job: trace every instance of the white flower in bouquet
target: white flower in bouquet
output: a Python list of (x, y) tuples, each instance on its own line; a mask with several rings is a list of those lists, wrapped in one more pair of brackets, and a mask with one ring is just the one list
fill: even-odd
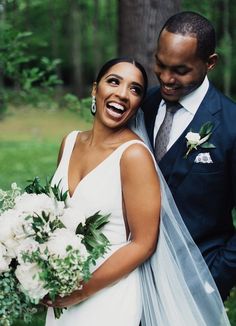
[(22, 257), (22, 252), (27, 252), (30, 254), (34, 252), (38, 249), (40, 249), (40, 244), (31, 237), (27, 237), (29, 238), (24, 239), (16, 249), (16, 254), (18, 263), (22, 264), (23, 262), (24, 264), (24, 260)]
[(54, 198), (51, 200), (53, 200), (54, 206), (54, 211), (56, 216), (60, 216), (63, 215), (65, 207), (65, 205), (64, 201), (59, 201)]
[(0, 231), (0, 242), (4, 243), (8, 250), (9, 256), (10, 254), (13, 259), (16, 255), (15, 252), (21, 241), (26, 238), (33, 233), (32, 227), (31, 222), (32, 224), (32, 221), (26, 220), (24, 216), (21, 215), (21, 212), (15, 209), (9, 209), (1, 214), (0, 217), (0, 222), (1, 226)]
[(1, 214), (0, 217), (0, 226), (1, 224), (0, 233), (0, 241), (3, 242), (7, 241), (10, 238), (12, 238), (14, 225), (16, 224), (19, 217), (19, 212), (13, 209), (9, 209)]
[(13, 227), (14, 238), (19, 241), (23, 240), (33, 235), (34, 231), (32, 227), (33, 220), (29, 217), (26, 218), (25, 216), (19, 215), (18, 220), (17, 218), (16, 223)]
[(63, 213), (60, 217), (60, 221), (64, 224), (66, 228), (75, 232), (77, 227), (79, 223), (85, 224), (86, 218), (85, 214), (72, 207), (68, 207), (64, 209)]
[(31, 299), (35, 301), (35, 303), (39, 302), (39, 300), (43, 298), (48, 292), (49, 291), (45, 289), (45, 283), (41, 280), (39, 276), (42, 271), (38, 266), (36, 263), (32, 263), (26, 262), (28, 263), (23, 263), (17, 266), (15, 273), (15, 274), (21, 285), (23, 292), (30, 296)]
[[(8, 284), (14, 285), (17, 302), (16, 307), (19, 311), (16, 316), (26, 316), (32, 307), (32, 303), (37, 303), (47, 294), (53, 301), (57, 295), (63, 296), (71, 293), (80, 287), (82, 281), (87, 281), (91, 276), (91, 266), (105, 253), (108, 246), (108, 241), (101, 231), (102, 227), (108, 222), (109, 215), (102, 215), (99, 210), (87, 218), (83, 211), (70, 207), (65, 207), (67, 192), (63, 193), (57, 184), (51, 187), (49, 183), (44, 187), (40, 185), (38, 177), (26, 188), (26, 193), (20, 194), (20, 189), (13, 184), (12, 189), (5, 192), (0, 190), (0, 271), (2, 278), (0, 282), (6, 293)], [(0, 321), (3, 314), (3, 308), (8, 307), (8, 320), (13, 320), (9, 307), (4, 302), (0, 302)], [(61, 312), (57, 312), (58, 319)], [(8, 273), (9, 265), (12, 267)], [(24, 311), (20, 309), (24, 306)], [(11, 293), (10, 298), (14, 297)]]
[(15, 256), (14, 251), (15, 247), (19, 244), (18, 243), (15, 238), (14, 232), (14, 228), (17, 223), (19, 216), (18, 218), (19, 213), (15, 210), (13, 209), (9, 209), (1, 214), (0, 217), (0, 226), (1, 224), (0, 233), (0, 242), (5, 244), (4, 245), (8, 248), (8, 253), (13, 257)]
[(20, 195), (21, 191), (21, 188), (18, 187), (16, 183), (12, 183), (11, 186), (11, 190), (3, 191), (5, 190), (0, 189), (0, 204), (1, 202), (0, 213), (1, 213), (8, 209), (13, 208), (15, 204), (15, 198)]
[(43, 210), (46, 213), (54, 212), (55, 208), (53, 200), (48, 195), (44, 194), (32, 194), (24, 193), (20, 196), (18, 196), (15, 200), (15, 209), (22, 212), (25, 216), (30, 215), (34, 214), (33, 213), (37, 214), (41, 214)]
[(72, 247), (73, 250), (79, 250), (81, 254), (81, 256), (85, 258), (86, 259), (88, 255), (88, 253), (84, 245), (81, 241), (82, 237), (77, 236), (75, 233), (70, 230), (63, 228), (59, 229), (56, 229), (51, 236), (46, 244), (48, 251), (51, 256), (55, 256), (61, 258), (65, 258), (67, 255), (67, 250), (68, 246)]
[(0, 243), (0, 274), (4, 273), (5, 272), (10, 270), (9, 264), (10, 266), (11, 259), (8, 255), (6, 247), (4, 245)]

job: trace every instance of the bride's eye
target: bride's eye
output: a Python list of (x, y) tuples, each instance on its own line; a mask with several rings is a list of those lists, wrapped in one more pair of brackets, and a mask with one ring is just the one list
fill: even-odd
[(107, 79), (107, 83), (113, 85), (119, 85), (120, 82), (119, 79), (115, 78), (116, 77), (112, 77)]
[(130, 88), (132, 92), (138, 95), (139, 96), (141, 96), (143, 94), (143, 90), (140, 86), (134, 85), (133, 84)]

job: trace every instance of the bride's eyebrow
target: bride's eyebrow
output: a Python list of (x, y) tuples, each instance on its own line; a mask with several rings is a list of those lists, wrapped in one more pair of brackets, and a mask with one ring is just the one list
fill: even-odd
[[(121, 80), (125, 79), (124, 78), (116, 74), (111, 74), (107, 76), (106, 75), (105, 79), (112, 77), (115, 77)], [(133, 81), (132, 84), (141, 86), (142, 88), (142, 85), (140, 83)]]
[(124, 79), (122, 77), (116, 74), (112, 74), (114, 73), (110, 74), (104, 78), (106, 79), (111, 77), (115, 77), (121, 80)]

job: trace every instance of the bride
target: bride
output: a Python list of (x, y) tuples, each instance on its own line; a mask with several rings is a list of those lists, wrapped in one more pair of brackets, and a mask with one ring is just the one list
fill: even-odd
[[(59, 297), (53, 302), (45, 299), (44, 303), (49, 307), (46, 320), (46, 326), (138, 326), (142, 317), (142, 326), (229, 325), (223, 305), (215, 285), (202, 257), (184, 225), (166, 185), (157, 167), (150, 151), (138, 135), (128, 128), (128, 124), (143, 100), (147, 89), (147, 77), (144, 69), (140, 64), (130, 59), (118, 58), (107, 62), (101, 69), (93, 86), (91, 111), (94, 115), (93, 129), (85, 132), (73, 131), (63, 140), (59, 156), (59, 164), (52, 181), (53, 185), (60, 182), (63, 191), (68, 190), (69, 196), (67, 204), (88, 216), (100, 210), (104, 214), (111, 213), (110, 222), (104, 227), (103, 232), (110, 241), (109, 251), (94, 267), (92, 277), (82, 288), (63, 298)], [(68, 308), (59, 319), (54, 319), (52, 307), (64, 307)], [(143, 128), (138, 131), (145, 138)]]

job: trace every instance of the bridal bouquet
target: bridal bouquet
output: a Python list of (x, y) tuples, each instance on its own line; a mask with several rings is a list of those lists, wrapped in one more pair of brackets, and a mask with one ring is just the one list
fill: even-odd
[[(102, 215), (98, 212), (91, 216), (87, 217), (73, 207), (67, 207), (65, 203), (67, 195), (59, 190), (59, 185), (51, 187), (48, 182), (45, 187), (40, 185), (39, 179), (35, 178), (26, 188), (24, 193), (14, 182), (9, 191), (0, 190), (0, 301), (0, 324), (9, 325), (18, 318), (22, 318), (26, 321), (30, 320), (32, 313), (36, 311), (37, 305), (44, 296), (48, 295), (50, 299), (54, 300), (56, 296), (65, 296), (80, 288), (82, 283), (91, 277), (90, 268), (106, 251), (109, 245), (108, 241), (100, 230), (108, 221), (109, 215)], [(54, 308), (55, 315), (58, 319), (63, 310)]]

